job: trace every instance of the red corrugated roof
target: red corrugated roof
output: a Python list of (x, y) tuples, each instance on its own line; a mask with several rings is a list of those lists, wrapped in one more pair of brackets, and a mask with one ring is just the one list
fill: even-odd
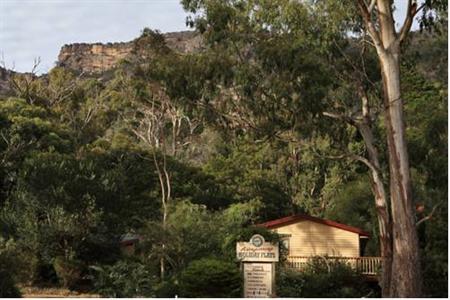
[(292, 224), (305, 220), (306, 220), (326, 225), (338, 228), (344, 230), (356, 233), (362, 236), (370, 237), (370, 234), (361, 229), (351, 226), (343, 224), (333, 221), (319, 218), (303, 214), (294, 215), (266, 222), (258, 225), (258, 226), (265, 227), (269, 229), (272, 229)]

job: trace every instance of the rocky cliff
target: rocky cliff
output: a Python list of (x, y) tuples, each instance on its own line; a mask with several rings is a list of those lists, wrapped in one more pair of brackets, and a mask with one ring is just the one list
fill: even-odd
[[(113, 68), (120, 60), (125, 58), (133, 52), (134, 48), (134, 41), (129, 42), (111, 43), (104, 44), (100, 43), (91, 44), (81, 43), (66, 45), (62, 47), (58, 57), (58, 61), (57, 65), (69, 68), (80, 72), (89, 73), (99, 73)], [(195, 51), (201, 47), (201, 37), (190, 31), (176, 32), (164, 34), (166, 45), (173, 50), (182, 53), (187, 53)]]

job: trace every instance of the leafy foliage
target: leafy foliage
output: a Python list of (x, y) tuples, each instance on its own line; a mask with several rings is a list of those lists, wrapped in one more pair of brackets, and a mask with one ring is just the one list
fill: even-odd
[(182, 272), (180, 279), (180, 296), (185, 297), (206, 298), (226, 298), (230, 297), (233, 298), (240, 297), (241, 293), (241, 278), (239, 268), (236, 264), (211, 258), (205, 258), (200, 260), (194, 261)]
[(5, 298), (20, 298), (21, 294), (16, 284), (17, 269), (16, 260), (14, 257), (14, 243), (11, 241), (5, 241), (4, 239), (0, 239), (0, 297)]
[(277, 296), (282, 297), (297, 297), (314, 298), (321, 297), (345, 298), (366, 297), (368, 296), (377, 297), (376, 290), (371, 290), (361, 274), (356, 273), (350, 266), (340, 262), (327, 261), (327, 257), (316, 257), (311, 260), (302, 271), (282, 270), (277, 279)]
[(62, 282), (63, 286), (71, 288), (74, 287), (78, 280), (80, 280), (81, 276), (82, 269), (79, 261), (72, 259), (59, 256), (55, 259), (54, 264), (54, 268), (58, 277)]
[[(15, 97), (0, 99), (0, 235), (10, 243), (8, 250), (0, 249), (0, 292), (18, 297), (13, 281), (73, 285), (92, 270), (94, 287), (101, 295), (111, 297), (240, 297), (241, 279), (235, 262), (235, 244), (259, 232), (269, 241), (279, 242), (279, 236), (255, 225), (261, 222), (301, 212), (359, 227), (373, 234), (364, 254), (379, 255), (375, 208), (366, 166), (342, 158), (342, 153), (367, 154), (361, 135), (353, 127), (323, 117), (323, 110), (333, 108), (336, 112), (352, 114), (361, 109), (354, 83), (363, 77), (369, 100), (375, 112), (373, 131), (382, 160), (386, 161), (386, 146), (381, 139), (386, 126), (377, 115), (384, 109), (379, 101), (381, 81), (376, 53), (361, 43), (361, 24), (352, 1), (249, 1), (183, 0), (182, 4), (191, 15), (187, 21), (203, 35), (203, 51), (180, 55), (171, 50), (159, 32), (145, 29), (133, 45), (133, 53), (112, 70), (102, 74), (79, 74), (58, 66), (45, 76), (37, 77), (15, 74)], [(402, 90), (406, 100), (407, 135), (416, 204), (424, 209), (417, 212), (417, 219), (431, 217), (418, 226), (426, 296), (447, 297), (448, 200), (447, 189), (447, 120), (447, 36), (437, 32), (421, 35), (417, 31), (406, 44), (402, 69)], [(281, 269), (277, 294), (281, 297), (349, 297), (376, 296), (360, 281), (361, 277), (342, 264), (329, 267), (319, 258), (301, 274)], [(149, 103), (160, 105), (163, 99), (185, 117), (173, 153), (164, 150), (172, 147), (173, 127), (169, 119), (161, 128), (166, 138), (157, 149), (149, 149), (134, 133)], [(153, 159), (162, 160), (163, 154), (171, 184), (171, 198), (166, 223), (163, 227), (160, 182)], [(126, 260), (119, 251), (119, 237), (128, 232), (139, 233), (135, 254)], [(159, 260), (167, 261), (165, 280), (159, 278)], [(365, 75), (354, 70), (365, 68)], [(438, 28), (445, 34), (446, 25)], [(356, 34), (349, 38), (349, 29)], [(210, 256), (222, 258), (201, 259)]]
[(155, 279), (149, 271), (146, 266), (138, 262), (130, 260), (120, 260), (113, 265), (94, 267), (94, 288), (99, 294), (105, 297), (115, 297), (119, 298), (126, 297), (155, 297), (153, 289), (155, 283)]

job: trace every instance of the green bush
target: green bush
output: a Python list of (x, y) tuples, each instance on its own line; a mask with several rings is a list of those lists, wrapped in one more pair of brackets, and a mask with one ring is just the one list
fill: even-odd
[(279, 297), (293, 297), (291, 298), (299, 297), (305, 283), (305, 276), (301, 272), (293, 270), (286, 269), (282, 269), (277, 272), (276, 277), (276, 295)]
[(13, 251), (14, 243), (11, 241), (7, 241), (0, 236), (0, 298), (15, 298), (21, 296), (19, 289), (15, 286), (16, 269), (14, 255)]
[(237, 297), (241, 297), (241, 285), (242, 281), (239, 268), (236, 264), (218, 259), (210, 258), (206, 258), (191, 262), (187, 268), (181, 273), (180, 280), (180, 297), (205, 298), (216, 298)]
[(82, 266), (80, 261), (73, 259), (67, 259), (61, 256), (56, 258), (53, 265), (57, 275), (58, 279), (62, 282), (63, 286), (67, 288), (73, 288), (79, 279), (80, 281), (82, 270)]
[(146, 266), (139, 262), (128, 260), (122, 260), (110, 266), (94, 267), (93, 268), (95, 272), (93, 283), (96, 292), (105, 297), (123, 298), (124, 297), (156, 297), (153, 288), (155, 285), (156, 277), (152, 275)]
[(0, 266), (0, 298), (16, 298), (21, 297), (21, 294), (19, 290), (16, 286), (12, 276), (11, 275), (8, 271), (3, 269), (3, 266)]
[(303, 270), (299, 271), (281, 269), (277, 275), (277, 297), (299, 297), (314, 298), (319, 297), (330, 298), (349, 298), (371, 296), (377, 296), (377, 291), (371, 289), (364, 279), (362, 275), (355, 271), (348, 265), (344, 263), (331, 260), (324, 257), (318, 257), (312, 259), (309, 263)]
[(177, 281), (175, 278), (171, 278), (171, 279), (164, 281), (163, 282), (158, 284), (155, 288), (155, 296), (159, 298), (174, 298), (175, 296), (180, 294), (179, 290), (179, 286)]
[(61, 277), (59, 277), (63, 275), (58, 275), (55, 269), (55, 264), (48, 263), (37, 259), (32, 257), (30, 258), (35, 260), (31, 262), (28, 267), (32, 274), (30, 274), (31, 278), (32, 285), (48, 285), (48, 284), (52, 285), (56, 284), (60, 281), (62, 281)]

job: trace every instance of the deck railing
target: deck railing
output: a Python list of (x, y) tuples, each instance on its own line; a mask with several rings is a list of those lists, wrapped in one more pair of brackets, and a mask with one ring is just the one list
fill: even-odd
[[(349, 265), (360, 272), (365, 275), (376, 275), (380, 269), (381, 265), (381, 257), (326, 257), (320, 256), (317, 258), (326, 260), (328, 262), (341, 262), (345, 263)], [(286, 263), (288, 267), (299, 270), (303, 269), (313, 257), (309, 256), (289, 256)]]

